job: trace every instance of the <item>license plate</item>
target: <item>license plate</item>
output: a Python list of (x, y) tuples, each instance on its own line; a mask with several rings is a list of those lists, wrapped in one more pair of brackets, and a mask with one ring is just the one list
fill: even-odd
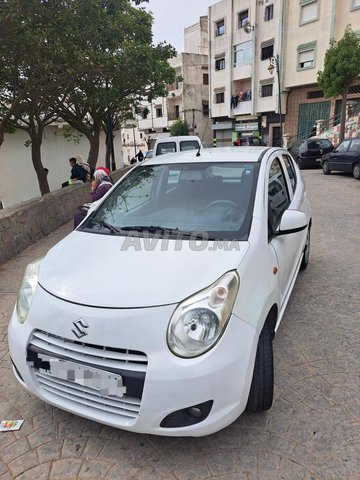
[(321, 160), (321, 158), (316, 158), (316, 162), (320, 162)]
[(86, 387), (96, 390), (101, 397), (123, 397), (126, 393), (126, 388), (123, 384), (122, 376), (91, 367), (66, 360), (47, 356), (40, 353), (42, 361), (49, 362), (50, 367), (49, 370), (39, 369), (43, 373), (49, 374), (55, 378), (61, 379)]

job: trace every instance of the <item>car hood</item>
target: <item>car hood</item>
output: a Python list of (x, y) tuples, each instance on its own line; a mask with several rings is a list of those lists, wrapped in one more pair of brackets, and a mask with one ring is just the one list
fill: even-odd
[(229, 242), (226, 248), (219, 243), (211, 242), (204, 248), (196, 250), (195, 242), (172, 240), (157, 240), (157, 244), (149, 246), (152, 239), (145, 239), (148, 243), (145, 249), (144, 239), (90, 233), (75, 231), (51, 249), (40, 264), (39, 284), (48, 292), (66, 301), (91, 306), (117, 308), (132, 308), (175, 304), (211, 284), (228, 271), (236, 269), (245, 255), (249, 246), (248, 242)]

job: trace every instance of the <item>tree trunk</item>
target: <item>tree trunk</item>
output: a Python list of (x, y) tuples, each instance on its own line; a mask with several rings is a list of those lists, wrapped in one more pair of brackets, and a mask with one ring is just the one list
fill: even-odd
[(100, 141), (100, 129), (96, 129), (91, 136), (87, 136), (90, 144), (90, 148), (88, 156), (88, 163), (92, 169), (95, 169), (97, 162), (99, 153)]
[(47, 177), (47, 173), (44, 169), (41, 159), (42, 130), (35, 135), (37, 136), (31, 135), (31, 146), (32, 162), (37, 175), (38, 182), (40, 190), (42, 196), (50, 192)]
[(110, 160), (110, 152), (109, 135), (107, 131), (106, 132), (106, 147), (105, 160), (105, 164), (106, 168), (111, 169)]
[(0, 129), (0, 147), (4, 141), (4, 130)]
[(341, 111), (341, 121), (340, 126), (339, 143), (343, 141), (345, 136), (346, 115), (346, 109), (347, 95), (348, 97), (347, 91), (345, 91), (342, 96)]

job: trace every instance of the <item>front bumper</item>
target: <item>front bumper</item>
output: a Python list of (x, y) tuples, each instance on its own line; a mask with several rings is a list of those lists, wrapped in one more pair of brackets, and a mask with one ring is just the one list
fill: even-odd
[[(16, 377), (26, 388), (41, 399), (58, 407), (98, 422), (134, 432), (174, 436), (200, 436), (213, 433), (233, 422), (245, 409), (251, 382), (258, 337), (255, 329), (233, 315), (221, 339), (215, 347), (202, 356), (192, 359), (183, 359), (171, 354), (166, 341), (167, 326), (176, 305), (138, 309), (105, 309), (82, 306), (59, 300), (38, 286), (27, 321), (21, 325), (17, 320), (15, 310), (9, 325), (9, 347)], [(107, 371), (116, 372), (129, 384), (128, 393), (119, 400), (94, 398), (92, 390), (61, 379), (48, 376), (33, 360), (38, 354), (42, 359), (44, 351), (49, 355)], [(211, 410), (207, 418), (194, 425), (163, 429), (160, 425), (164, 418), (178, 410), (209, 401), (213, 401)], [(75, 324), (80, 318), (87, 324), (85, 337), (78, 339), (73, 332)], [(34, 352), (35, 357), (26, 362), (29, 351)]]

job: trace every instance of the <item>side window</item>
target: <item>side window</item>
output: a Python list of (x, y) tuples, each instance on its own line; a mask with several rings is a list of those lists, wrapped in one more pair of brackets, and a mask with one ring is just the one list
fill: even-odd
[(295, 170), (292, 161), (289, 156), (285, 155), (282, 156), (282, 157), (287, 170), (288, 176), (289, 176), (293, 192), (295, 191), (297, 183), (297, 180)]
[(360, 150), (360, 139), (354, 139), (351, 143), (349, 150), (349, 151), (354, 152), (359, 152)]
[(272, 161), (269, 173), (268, 184), (268, 213), (270, 224), (274, 230), (280, 222), (282, 214), (288, 207), (290, 203), (290, 197), (288, 191), (286, 180), (280, 161), (277, 158)]
[(337, 152), (343, 152), (347, 151), (348, 148), (350, 143), (350, 140), (346, 140), (342, 142), (336, 149)]

